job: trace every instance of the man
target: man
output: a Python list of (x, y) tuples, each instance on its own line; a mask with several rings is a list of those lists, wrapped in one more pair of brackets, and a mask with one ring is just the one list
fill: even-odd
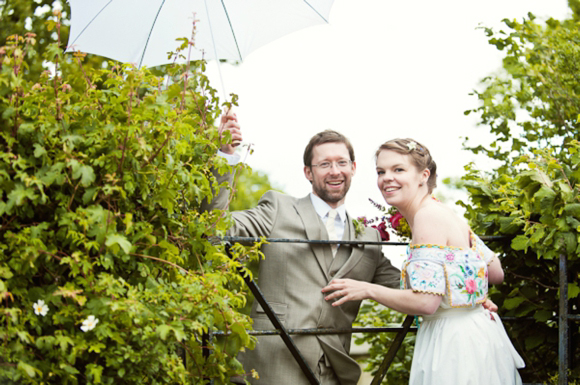
[[(350, 328), (358, 312), (361, 302), (351, 302), (335, 308), (325, 301), (322, 290), (333, 278), (351, 278), (399, 288), (400, 273), (381, 252), (380, 246), (343, 245), (334, 248), (329, 245), (298, 243), (272, 243), (261, 247), (265, 257), (259, 268), (259, 285), (265, 297), (286, 328)], [(312, 183), (312, 192), (301, 199), (273, 191), (266, 192), (255, 208), (231, 213), (235, 222), (227, 234), (237, 236), (320, 240), (329, 239), (329, 232), (333, 232), (333, 239), (371, 241), (381, 241), (378, 231), (366, 227), (360, 234), (356, 234), (352, 219), (346, 211), (344, 202), (356, 169), (354, 151), (348, 139), (334, 131), (327, 130), (315, 135), (308, 144), (304, 153), (304, 175)], [(351, 334), (337, 335), (293, 336), (294, 342), (322, 385), (356, 385), (360, 376), (359, 366), (349, 355)], [(261, 379), (251, 380), (252, 384), (301, 385), (309, 382), (279, 336), (260, 336), (255, 350), (240, 354), (239, 358), (246, 370), (256, 369)], [(230, 114), (223, 118), (220, 132), (230, 131), (233, 144), (241, 139), (241, 132), (235, 115)], [(256, 300), (251, 311), (255, 330), (272, 329), (272, 325)], [(227, 203), (227, 191), (223, 190), (207, 209), (224, 208)], [(328, 231), (325, 224), (332, 208), (337, 214)], [(234, 154), (234, 144), (221, 145), (222, 153)], [(232, 176), (224, 175), (221, 180)]]

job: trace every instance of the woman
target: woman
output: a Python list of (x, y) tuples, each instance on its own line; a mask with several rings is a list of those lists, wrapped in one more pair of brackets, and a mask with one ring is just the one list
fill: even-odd
[(436, 165), (426, 147), (411, 139), (395, 139), (382, 144), (376, 154), (377, 184), (386, 202), (396, 207), (408, 222), (412, 231), (412, 239), (409, 256), (402, 269), (402, 291), (368, 283), (345, 279), (337, 279), (321, 290), (333, 306), (339, 306), (347, 301), (371, 299), (402, 313), (424, 316), (418, 332), (410, 377), (410, 384), (436, 385), (463, 384), (484, 385), (499, 384), (503, 385), (522, 384), (517, 369), (525, 364), (510, 342), (498, 316), (482, 308), (487, 298), (488, 282), (499, 285), (504, 277), (500, 261), (472, 231), (466, 223), (449, 208), (434, 199), (431, 194), (436, 184)]

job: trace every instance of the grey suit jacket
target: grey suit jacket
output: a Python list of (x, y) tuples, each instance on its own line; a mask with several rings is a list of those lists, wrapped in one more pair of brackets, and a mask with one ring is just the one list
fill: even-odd
[[(360, 302), (348, 302), (339, 307), (333, 307), (325, 299), (320, 290), (334, 278), (348, 278), (371, 282), (395, 288), (399, 287), (400, 273), (381, 252), (380, 246), (341, 245), (334, 259), (329, 245), (321, 245), (301, 243), (271, 243), (261, 247), (266, 258), (260, 262), (258, 284), (265, 297), (286, 328), (350, 328), (359, 310)], [(236, 236), (308, 239), (312, 240), (329, 239), (324, 225), (315, 211), (309, 196), (299, 199), (278, 192), (268, 191), (255, 208), (231, 213), (235, 222), (227, 234)], [(260, 336), (255, 350), (242, 353), (239, 358), (247, 372), (255, 368), (261, 379), (252, 380), (252, 384), (308, 385), (308, 381), (279, 336)], [(356, 385), (360, 376), (359, 366), (349, 355), (351, 334), (336, 335), (296, 336), (292, 337), (310, 367), (317, 374), (317, 364), (322, 357), (334, 370), (342, 385)], [(255, 330), (265, 330), (274, 328), (256, 300), (251, 311)], [(378, 232), (372, 228), (366, 230), (355, 239), (365, 241), (381, 241)], [(355, 240), (354, 225), (349, 217), (344, 234), (343, 240)], [(219, 206), (225, 201), (223, 195), (207, 208)]]

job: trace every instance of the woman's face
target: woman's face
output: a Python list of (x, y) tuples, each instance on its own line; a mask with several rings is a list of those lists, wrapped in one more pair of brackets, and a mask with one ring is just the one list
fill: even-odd
[(387, 203), (392, 206), (399, 207), (405, 207), (407, 203), (413, 201), (422, 185), (425, 189), (429, 173), (427, 169), (419, 171), (412, 161), (411, 157), (391, 150), (383, 150), (378, 155), (376, 164), (377, 178), (377, 185)]

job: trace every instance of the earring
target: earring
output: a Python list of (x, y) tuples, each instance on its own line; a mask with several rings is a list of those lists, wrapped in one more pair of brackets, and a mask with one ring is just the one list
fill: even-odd
[(423, 185), (422, 181), (419, 185), (419, 187), (422, 187)]

